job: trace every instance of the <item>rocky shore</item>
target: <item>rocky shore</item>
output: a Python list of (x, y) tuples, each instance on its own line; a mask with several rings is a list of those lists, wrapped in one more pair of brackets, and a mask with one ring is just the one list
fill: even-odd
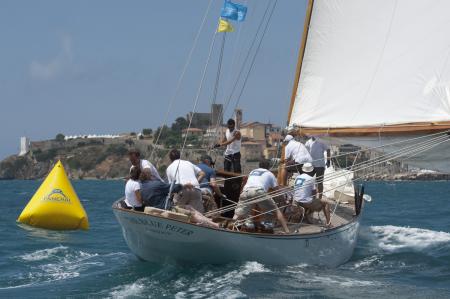
[[(117, 179), (125, 177), (129, 173), (130, 163), (127, 155), (129, 148), (134, 147), (139, 149), (144, 158), (149, 158), (154, 147), (151, 140), (141, 140), (119, 139), (112, 141), (105, 142), (100, 139), (81, 140), (57, 142), (53, 141), (44, 141), (33, 144), (33, 149), (25, 155), (21, 156), (15, 155), (9, 156), (0, 162), (0, 179), (4, 180), (11, 179), (40, 179), (45, 177), (49, 172), (55, 163), (60, 159), (63, 164), (70, 179)], [(161, 147), (156, 147), (153, 161), (161, 174), (165, 172), (166, 165), (169, 165), (168, 150)], [(196, 160), (204, 151), (197, 149), (190, 149), (185, 152), (186, 156), (192, 160)]]

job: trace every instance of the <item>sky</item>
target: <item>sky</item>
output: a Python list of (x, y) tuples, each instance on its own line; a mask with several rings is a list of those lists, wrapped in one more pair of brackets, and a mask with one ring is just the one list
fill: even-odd
[[(87, 1), (45, 0), (38, 1), (1, 0), (0, 8), (0, 159), (19, 152), (20, 136), (26, 136), (33, 141), (54, 138), (59, 132), (66, 135), (85, 134), (114, 134), (126, 132), (139, 132), (144, 128), (155, 128), (193, 110), (199, 88), (200, 90), (196, 112), (209, 112), (218, 71), (221, 48), (224, 44), (216, 103), (226, 103), (242, 66), (246, 75), (260, 38), (256, 43), (246, 63), (245, 59), (267, 7), (276, 6), (247, 81), (239, 98), (245, 75), (238, 82), (238, 88), (232, 95), (223, 118), (228, 119), (236, 106), (242, 109), (244, 121), (271, 122), (285, 127), (302, 31), (306, 5), (305, 0), (238, 0), (234, 1), (249, 6), (245, 22), (233, 22), (235, 31), (227, 34), (223, 44), (223, 34), (214, 34), (223, 1), (217, 0), (112, 1), (108, 0)], [(207, 16), (176, 97), (177, 85), (206, 12)], [(210, 57), (201, 89), (199, 87), (208, 56)], [(172, 108), (166, 113), (173, 98)]]

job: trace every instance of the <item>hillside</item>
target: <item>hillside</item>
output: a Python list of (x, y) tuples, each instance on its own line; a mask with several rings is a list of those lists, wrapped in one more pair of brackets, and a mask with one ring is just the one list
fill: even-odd
[[(70, 178), (75, 179), (115, 179), (125, 177), (128, 173), (130, 165), (127, 154), (130, 147), (136, 147), (141, 151), (143, 158), (148, 158), (153, 148), (152, 140), (135, 140), (120, 138), (110, 140), (100, 139), (79, 139), (64, 141), (57, 141), (53, 140), (33, 142), (30, 152), (23, 156), (14, 155), (7, 158), (0, 162), (0, 179), (37, 179), (45, 177), (57, 160), (61, 160)], [(162, 148), (157, 148), (155, 158), (156, 156), (158, 161), (156, 165), (159, 171), (163, 174), (169, 162), (167, 155), (169, 150)], [(202, 154), (203, 150), (189, 150), (185, 155), (190, 159), (194, 161)]]

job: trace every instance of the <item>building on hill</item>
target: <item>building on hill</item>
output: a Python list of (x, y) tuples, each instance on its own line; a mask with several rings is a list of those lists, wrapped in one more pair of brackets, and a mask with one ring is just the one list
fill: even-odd
[(258, 122), (250, 122), (248, 123), (242, 123), (240, 129), (240, 131), (243, 137), (247, 137), (250, 140), (255, 141), (259, 141), (266, 140), (266, 124), (265, 124)]
[(241, 154), (244, 161), (256, 161), (262, 158), (263, 156), (263, 147), (261, 143), (249, 141), (246, 141), (241, 143)]
[(225, 138), (225, 133), (227, 128), (224, 126), (219, 126), (217, 127), (211, 127), (207, 128), (207, 129), (204, 135), (203, 134), (204, 140), (205, 142), (212, 145), (213, 144), (220, 142)]
[(223, 105), (221, 104), (212, 104), (211, 107), (211, 127), (220, 126), (223, 124)]
[(203, 130), (198, 128), (187, 128), (182, 130), (182, 138), (185, 138), (187, 134), (187, 136), (194, 136), (199, 137), (203, 136)]
[(25, 137), (21, 137), (20, 140), (20, 149), (19, 156), (21, 156), (25, 155), (29, 152), (30, 148), (30, 142), (29, 138)]

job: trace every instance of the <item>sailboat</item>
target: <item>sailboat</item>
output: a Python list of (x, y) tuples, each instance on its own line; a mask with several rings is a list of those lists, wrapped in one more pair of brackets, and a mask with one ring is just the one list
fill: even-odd
[[(356, 163), (342, 172), (347, 177), (355, 171), (366, 169), (397, 159), (414, 166), (450, 172), (449, 130), (450, 126), (450, 45), (449, 22), (450, 2), (434, 0), (310, 0), (308, 3), (288, 117), (289, 130), (299, 136), (313, 134), (338, 144), (352, 144), (381, 152), (378, 156), (362, 163)], [(354, 204), (336, 201), (331, 228), (320, 225), (299, 226), (289, 234), (268, 233), (205, 227), (180, 219), (122, 209), (117, 201), (113, 205), (113, 211), (122, 229), (123, 235), (131, 251), (141, 259), (154, 262), (169, 261), (219, 264), (228, 262), (255, 261), (267, 264), (284, 265), (304, 263), (314, 265), (338, 266), (349, 260), (354, 251), (365, 204), (362, 190), (356, 188)], [(235, 183), (240, 177), (224, 182), (231, 189), (229, 198), (237, 199), (239, 188)], [(330, 179), (342, 175), (328, 174)]]

